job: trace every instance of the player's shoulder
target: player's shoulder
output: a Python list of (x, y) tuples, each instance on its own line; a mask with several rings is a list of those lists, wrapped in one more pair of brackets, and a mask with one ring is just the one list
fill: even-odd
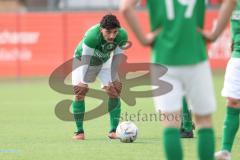
[(127, 32), (125, 28), (121, 27), (119, 30), (119, 34), (121, 38), (126, 39), (128, 38), (128, 36)]
[(122, 28), (119, 28), (118, 34), (116, 38), (116, 40), (117, 42), (126, 41), (128, 40), (128, 36), (127, 32), (125, 28), (121, 27)]
[(83, 41), (86, 46), (87, 44), (87, 46), (92, 48), (96, 47), (98, 40), (100, 32), (100, 26), (101, 25), (97, 24), (88, 29), (84, 36), (84, 37)]

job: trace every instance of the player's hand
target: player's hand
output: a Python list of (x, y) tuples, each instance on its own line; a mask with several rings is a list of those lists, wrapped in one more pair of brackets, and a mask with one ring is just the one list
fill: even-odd
[(161, 30), (159, 27), (158, 29), (152, 32), (149, 32), (145, 37), (145, 42), (144, 40), (143, 45), (148, 46), (152, 46), (153, 43), (158, 34), (159, 34)]
[(218, 36), (214, 36), (216, 35), (212, 32), (206, 31), (199, 28), (196, 30), (201, 33), (206, 42), (210, 43), (216, 41), (217, 37)]
[(79, 85), (73, 87), (74, 94), (77, 95), (85, 95), (88, 90), (88, 86), (89, 85), (80, 83)]
[(217, 37), (215, 36), (213, 36), (215, 35), (211, 32), (204, 31), (203, 33), (202, 31), (202, 34), (204, 38), (206, 41), (207, 42), (212, 42), (216, 41)]

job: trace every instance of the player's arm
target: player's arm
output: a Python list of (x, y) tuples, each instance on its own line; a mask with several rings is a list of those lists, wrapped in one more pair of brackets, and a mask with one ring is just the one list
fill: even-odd
[(91, 64), (90, 63), (91, 56), (93, 56), (94, 52), (94, 48), (89, 47), (89, 46), (84, 43), (83, 42), (82, 49), (82, 55), (81, 60), (82, 64), (87, 65)]
[(84, 43), (82, 45), (82, 53), (81, 60), (80, 64), (82, 68), (81, 71), (81, 76), (83, 77), (79, 77), (82, 79), (82, 82), (85, 82), (85, 77), (88, 69), (90, 65), (90, 62), (92, 55), (93, 57), (94, 51), (95, 50)]
[(114, 70), (114, 74), (115, 72), (116, 74), (119, 67), (122, 62), (124, 55), (123, 55), (125, 50), (129, 47), (129, 45), (131, 46), (131, 43), (129, 44), (128, 39), (128, 34), (124, 28), (120, 28), (122, 29), (119, 29), (119, 31), (118, 35), (116, 39), (116, 43), (118, 44), (114, 50), (113, 52), (112, 65), (112, 69)]
[(82, 51), (81, 64), (87, 66), (83, 68), (87, 68), (90, 64), (91, 57), (94, 55), (94, 51), (97, 45), (96, 33), (95, 35), (94, 32), (90, 31), (88, 31), (85, 35), (82, 46)]
[(133, 31), (135, 35), (140, 42), (141, 44), (146, 45), (151, 45), (153, 42), (156, 36), (160, 31), (160, 29), (153, 32), (151, 32), (146, 35), (144, 34), (140, 24), (136, 15), (136, 12), (135, 7), (137, 3), (140, 0), (122, 0), (120, 6), (120, 11), (123, 15), (132, 31)]
[(219, 16), (216, 27), (215, 27), (211, 33), (210, 33), (203, 31), (203, 35), (207, 41), (215, 41), (220, 35), (227, 25), (231, 16), (232, 13), (236, 6), (237, 2), (237, 0), (224, 0), (223, 4), (222, 4), (219, 12)]
[(123, 49), (118, 46), (117, 46), (115, 50), (114, 49), (114, 54), (112, 60), (112, 70), (115, 72), (113, 73), (117, 73), (118, 70), (121, 63), (122, 63), (123, 58), (124, 54), (123, 56), (124, 52), (124, 49)]

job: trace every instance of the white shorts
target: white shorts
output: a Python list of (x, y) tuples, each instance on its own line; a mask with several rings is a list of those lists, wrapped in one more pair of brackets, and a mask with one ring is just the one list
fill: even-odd
[[(179, 111), (182, 107), (183, 100), (183, 96), (185, 96), (187, 100), (189, 107), (194, 114), (201, 115), (207, 115), (212, 113), (216, 110), (216, 106), (215, 97), (213, 86), (211, 73), (208, 61), (205, 61), (194, 65), (178, 66), (177, 67), (173, 66), (166, 66), (168, 69), (167, 73), (158, 79), (166, 81), (173, 85), (173, 89), (169, 93), (159, 96), (153, 97), (155, 105), (157, 111), (166, 112), (174, 112)], [(153, 67), (151, 70), (152, 77), (154, 80), (154, 72), (158, 71)]]
[(112, 75), (111, 70), (111, 65), (112, 57), (101, 66), (88, 66), (87, 71), (84, 78), (83, 72), (84, 68), (84, 65), (80, 66), (80, 63), (82, 62), (78, 59), (76, 58), (75, 57), (73, 62), (75, 66), (76, 65), (79, 66), (79, 67), (72, 71), (72, 85), (79, 85), (79, 83), (88, 84), (93, 82), (97, 79), (95, 78), (99, 78), (101, 82), (102, 88), (105, 86), (106, 86), (110, 85), (108, 84), (114, 81), (119, 80), (119, 78), (117, 74), (114, 76)]
[(238, 99), (240, 99), (240, 58), (231, 58), (228, 63), (226, 70), (224, 82), (224, 86), (222, 90), (222, 96), (227, 97)]

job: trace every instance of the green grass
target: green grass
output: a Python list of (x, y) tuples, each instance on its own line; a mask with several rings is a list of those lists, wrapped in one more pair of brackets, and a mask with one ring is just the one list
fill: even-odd
[[(106, 160), (111, 159), (118, 160), (144, 160), (148, 159), (155, 160), (164, 159), (162, 144), (162, 127), (159, 121), (145, 121), (142, 119), (136, 122), (139, 129), (139, 136), (136, 142), (131, 144), (123, 144), (116, 140), (113, 141), (106, 138), (109, 124), (108, 115), (86, 122), (85, 127), (86, 136), (87, 140), (83, 141), (73, 141), (71, 138), (73, 134), (75, 127), (73, 122), (65, 122), (60, 120), (56, 117), (54, 112), (55, 106), (60, 100), (71, 98), (71, 96), (67, 96), (56, 92), (49, 88), (47, 79), (43, 78), (37, 79), (32, 79), (12, 80), (10, 79), (0, 80), (0, 131), (0, 160), (74, 160), (78, 159), (85, 160)], [(225, 107), (225, 100), (221, 97), (220, 93), (223, 82), (223, 72), (216, 72), (214, 75), (214, 81), (218, 106), (218, 110), (214, 115), (214, 126), (216, 133), (216, 140), (217, 144), (216, 148), (219, 149), (222, 135), (222, 128), (224, 117)], [(141, 114), (146, 113), (146, 114), (155, 113), (151, 97), (143, 99), (137, 99), (137, 106), (133, 107), (129, 107), (123, 104), (123, 113), (128, 112), (128, 114), (134, 113), (141, 109)], [(184, 155), (186, 160), (197, 160), (196, 147), (197, 138), (193, 139), (183, 140), (183, 144), (185, 151)], [(238, 136), (235, 141), (233, 152), (233, 159), (240, 159), (239, 152), (240, 145)], [(88, 110), (98, 103), (92, 99), (88, 99), (87, 106)]]

